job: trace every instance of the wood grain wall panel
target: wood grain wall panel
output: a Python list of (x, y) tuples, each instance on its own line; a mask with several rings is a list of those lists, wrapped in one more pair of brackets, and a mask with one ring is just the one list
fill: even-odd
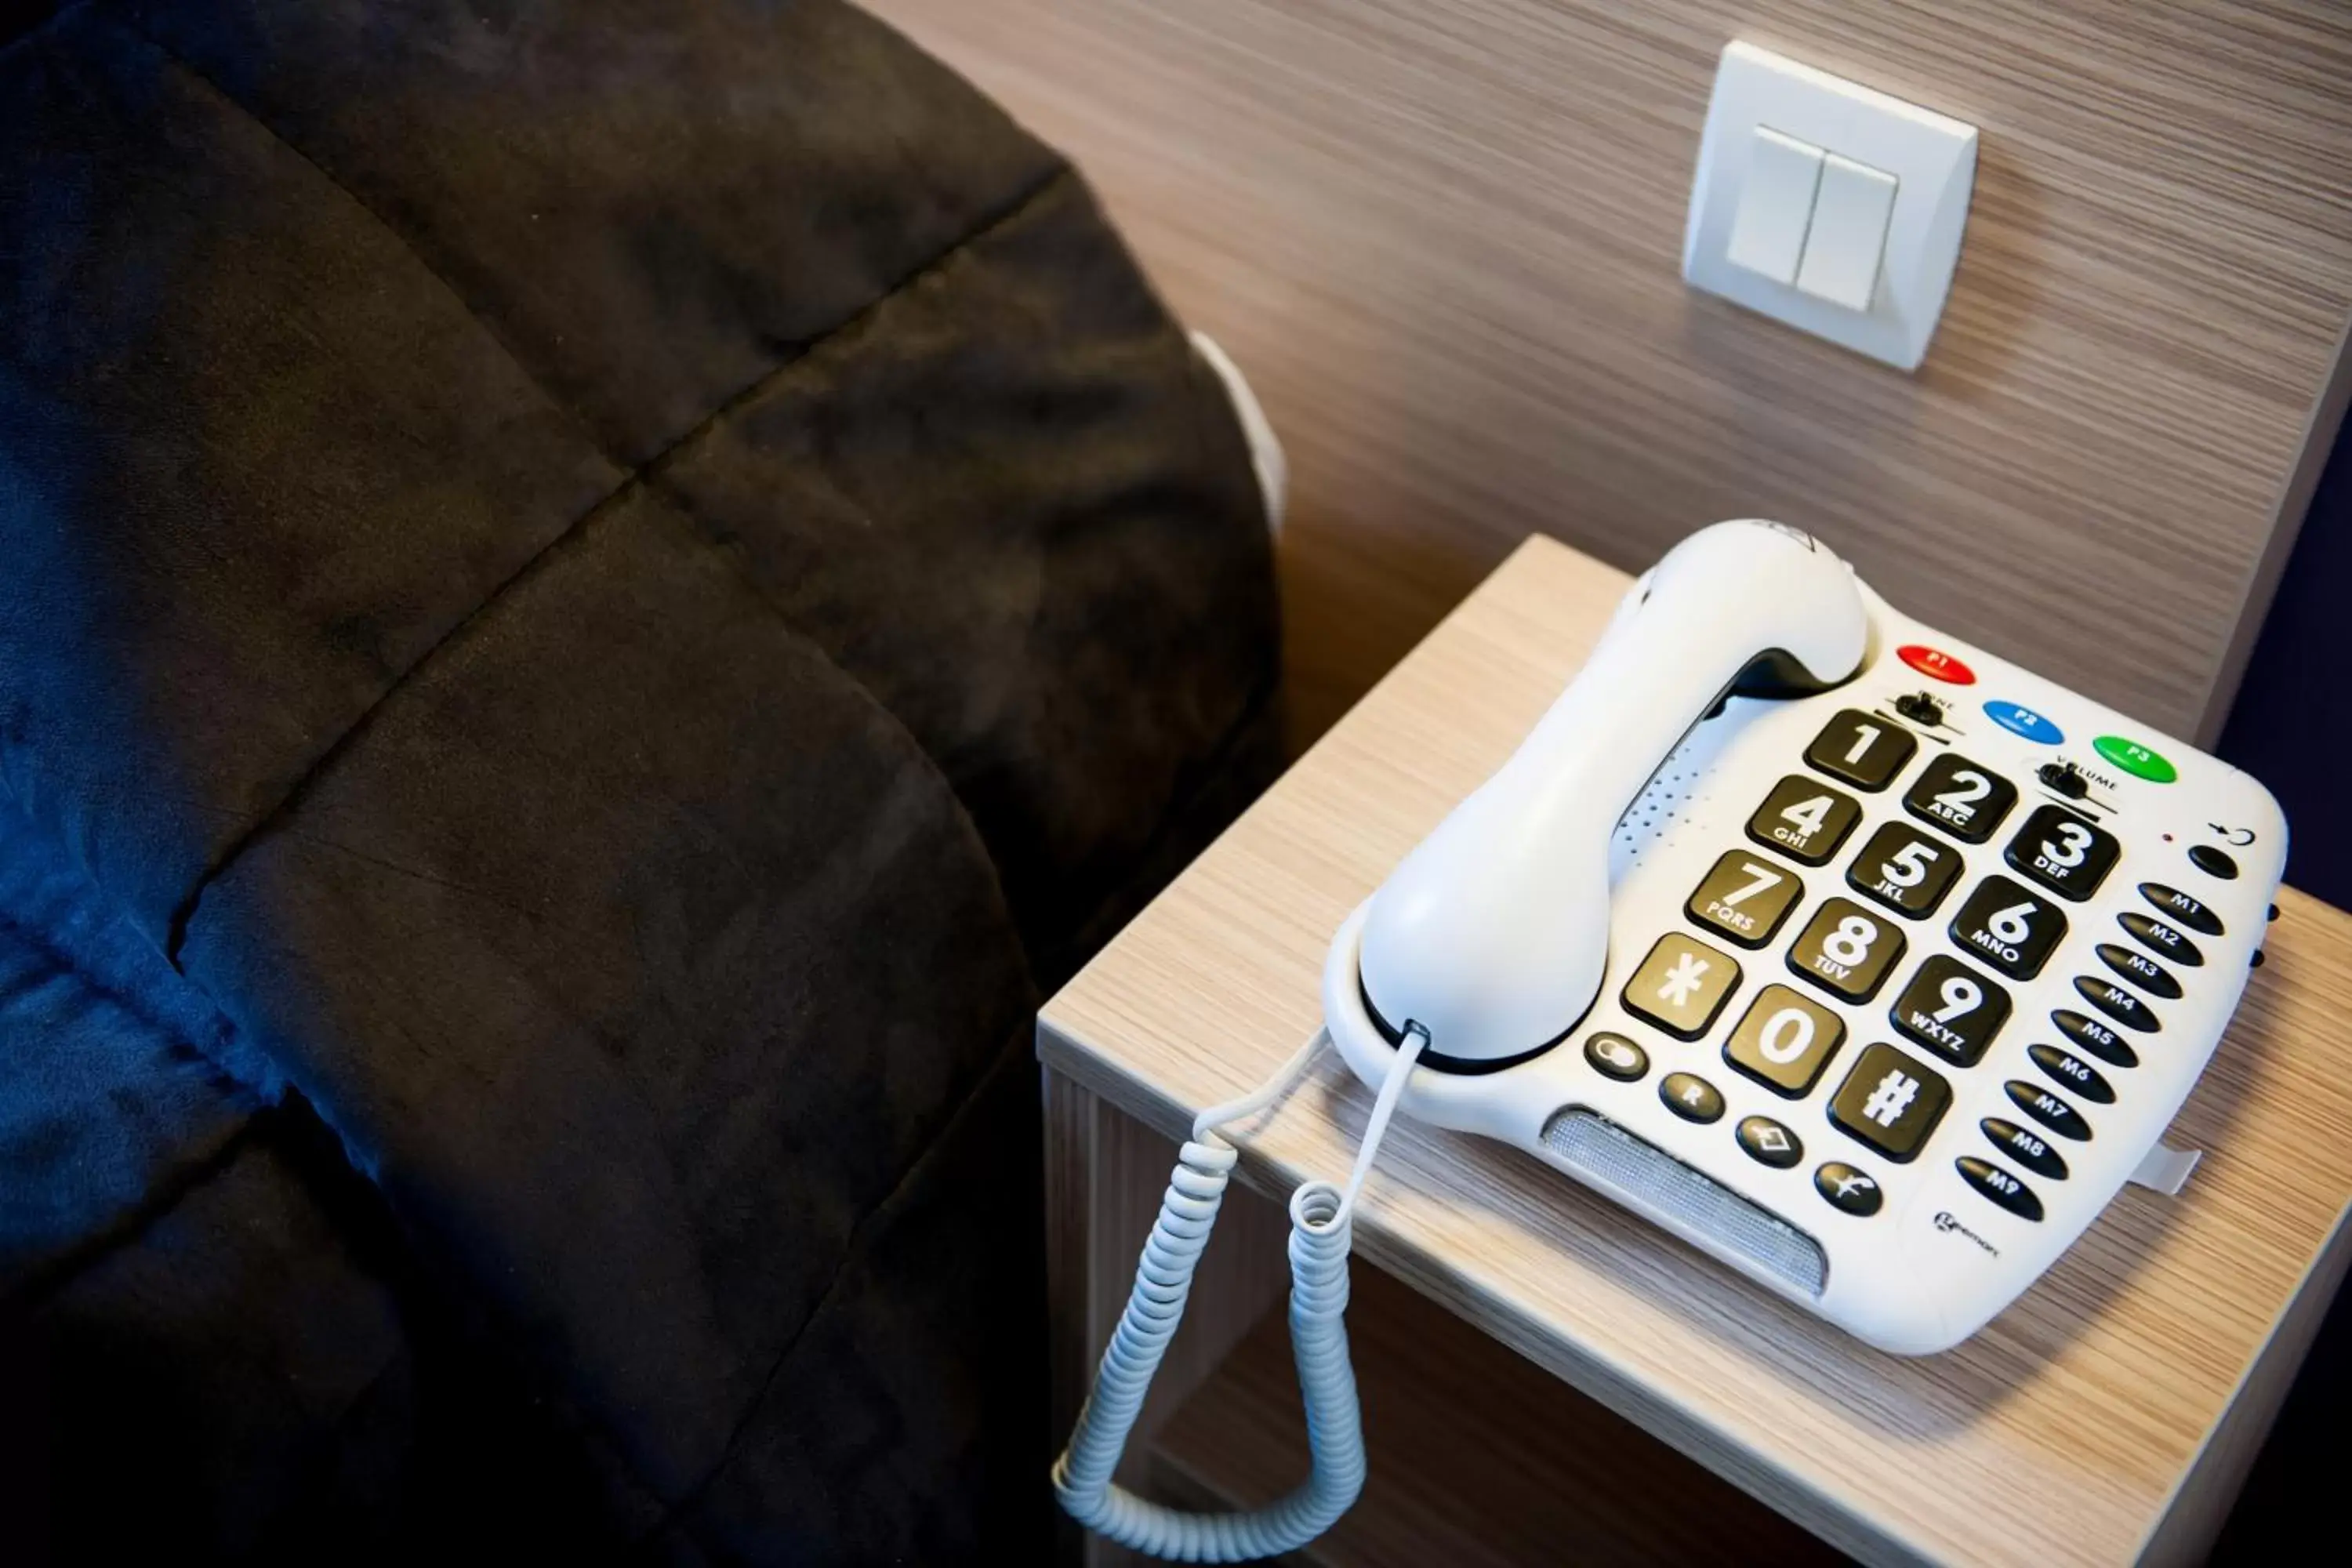
[[(2178, 734), (2210, 736), (2231, 694), (2239, 626), (2267, 592), (2264, 555), (2296, 480), (2352, 302), (2352, 7), (2332, 1), (1771, 0), (867, 0), (1077, 158), (1177, 309), (1227, 344), (1256, 384), (1294, 456), (1294, 511), (1283, 549), (1295, 708), (1307, 733), (1328, 722), (1529, 530), (1552, 532), (1618, 565), (1637, 569), (1687, 530), (1726, 515), (1771, 514), (1820, 531), (1902, 606)], [(1906, 376), (1684, 288), (1678, 257), (1693, 163), (1717, 54), (1734, 37), (1777, 49), (1980, 126), (1978, 192), (1948, 311), (1921, 372)]]

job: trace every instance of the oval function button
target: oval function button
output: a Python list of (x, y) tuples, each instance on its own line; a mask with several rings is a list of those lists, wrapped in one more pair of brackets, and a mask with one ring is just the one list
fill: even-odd
[(2075, 1056), (2046, 1044), (2036, 1044), (2029, 1047), (2029, 1055), (2034, 1063), (2056, 1080), (2072, 1088), (2084, 1099), (2101, 1104), (2114, 1103), (2116, 1096), (2112, 1086), (2099, 1071)]
[(1847, 1214), (1863, 1216), (1875, 1214), (1883, 1204), (1883, 1194), (1874, 1179), (1854, 1167), (1841, 1162), (1830, 1162), (1817, 1168), (1813, 1182), (1821, 1194), (1834, 1206)]
[(2085, 1142), (2092, 1136), (2088, 1122), (2071, 1105), (2040, 1086), (2018, 1080), (2009, 1080), (2003, 1088), (2013, 1103), (2045, 1128), (2072, 1141)]
[(2039, 1222), (2044, 1213), (2039, 1199), (2021, 1179), (1987, 1161), (1965, 1155), (1955, 1162), (1958, 1171), (1976, 1190), (2000, 1206), (2024, 1219)]
[(2114, 1066), (2126, 1068), (2137, 1066), (2138, 1059), (2135, 1050), (2113, 1028), (2084, 1015), (2061, 1008), (2052, 1014), (2053, 1022), (2077, 1047)]
[(1939, 649), (1923, 645), (1903, 645), (1896, 649), (1897, 657), (1913, 669), (1937, 679), (1958, 685), (1973, 685), (1977, 678), (1971, 668), (1963, 661)]
[(1584, 1053), (1587, 1062), (1603, 1075), (1618, 1081), (1632, 1081), (1640, 1079), (1648, 1069), (1648, 1057), (1639, 1045), (1621, 1035), (1604, 1032), (1596, 1034), (1589, 1039)]
[(1783, 1124), (1768, 1117), (1751, 1116), (1743, 1119), (1737, 1128), (1737, 1141), (1745, 1152), (1763, 1164), (1775, 1168), (1788, 1168), (1801, 1162), (1803, 1152), (1801, 1142)]
[(2180, 930), (2138, 911), (2126, 911), (2118, 915), (2118, 922), (2129, 934), (2151, 949), (2187, 967), (2200, 967), (2203, 962), (2202, 951)]
[(2000, 1118), (1986, 1118), (1979, 1126), (1990, 1142), (2005, 1154), (2036, 1173), (2051, 1179), (2063, 1180), (2067, 1174), (2067, 1167), (2062, 1156), (2040, 1135)]
[(2063, 742), (2063, 733), (2056, 724), (2038, 712), (2017, 703), (2004, 700), (1992, 700), (1983, 703), (1984, 710), (1994, 721), (2013, 733), (2041, 743), (2054, 745)]
[(2192, 896), (2160, 883), (2151, 881), (2140, 884), (2140, 894), (2168, 919), (2205, 936), (2220, 936), (2224, 929), (2222, 922), (2207, 906)]
[(2143, 1000), (2118, 984), (2092, 976), (2077, 976), (2074, 983), (2078, 994), (2112, 1018), (2126, 1026), (2145, 1032), (2156, 1032), (2161, 1026)]
[(1685, 1072), (1669, 1073), (1662, 1079), (1659, 1091), (1662, 1101), (1678, 1116), (1694, 1122), (1711, 1123), (1724, 1115), (1725, 1105), (1721, 1093), (1705, 1079)]
[(2101, 757), (2126, 773), (2153, 783), (2169, 784), (2177, 781), (2179, 775), (2175, 767), (2168, 760), (2145, 746), (2119, 736), (2102, 735), (2093, 741), (2094, 748)]
[(2098, 944), (2095, 951), (2100, 959), (2124, 978), (2136, 981), (2150, 993), (2162, 999), (2178, 999), (2182, 994), (2179, 983), (2170, 972), (2145, 954), (2123, 944), (2108, 942)]
[(2233, 879), (2239, 875), (2239, 868), (2233, 858), (2220, 848), (2207, 845), (2196, 845), (2189, 850), (2189, 859), (2197, 868), (2220, 879), (2227, 880)]

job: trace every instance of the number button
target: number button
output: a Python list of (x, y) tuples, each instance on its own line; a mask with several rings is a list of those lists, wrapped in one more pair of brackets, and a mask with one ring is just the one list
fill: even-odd
[(2035, 809), (2004, 853), (2011, 867), (2060, 896), (2079, 902), (2088, 898), (2111, 869), (2120, 850), (2116, 837), (2073, 813), (2052, 804)]
[(1769, 942), (1802, 894), (1801, 882), (1791, 873), (1752, 853), (1735, 851), (1721, 857), (1688, 901), (1685, 910), (1691, 920), (1745, 947), (1759, 948)]
[(1906, 808), (1916, 816), (1935, 823), (1970, 845), (1987, 842), (2019, 798), (2015, 786), (2003, 777), (1963, 756), (1947, 752), (1933, 759), (1903, 798)]
[(1755, 840), (1780, 849), (1804, 865), (1820, 867), (1832, 858), (1859, 821), (1862, 810), (1853, 798), (1801, 775), (1790, 775), (1775, 787), (1747, 825), (1747, 831)]
[(1668, 933), (1654, 945), (1622, 994), (1625, 1007), (1677, 1037), (1692, 1041), (1706, 1032), (1740, 982), (1740, 968), (1730, 956), (1678, 933)]
[(1800, 1098), (1810, 1091), (1839, 1047), (1846, 1031), (1838, 1015), (1780, 984), (1767, 985), (1734, 1030), (1723, 1051), (1727, 1064), (1786, 1098)]
[(1875, 994), (1906, 947), (1906, 939), (1900, 928), (1845, 899), (1831, 899), (1818, 910), (1790, 950), (1787, 963), (1793, 972), (1849, 1001), (1864, 1002)]
[(2008, 878), (1990, 875), (1970, 895), (1948, 928), (1953, 941), (2013, 979), (2029, 980), (2036, 976), (2067, 931), (2067, 920), (2059, 907)]
[(1937, 953), (1927, 959), (1894, 1004), (1890, 1018), (1900, 1031), (1959, 1067), (1972, 1067), (1984, 1054), (2011, 1013), (2011, 998), (2003, 987), (1948, 956)]
[(1810, 766), (1869, 792), (1884, 790), (1913, 755), (1918, 746), (1916, 737), (1900, 726), (1851, 708), (1840, 712), (1808, 748), (1803, 758)]
[(1913, 1160), (1950, 1103), (1950, 1088), (1941, 1075), (1891, 1046), (1874, 1043), (1866, 1048), (1829, 1106), (1829, 1117), (1839, 1128), (1898, 1163)]
[(1903, 914), (1917, 920), (1931, 913), (1955, 882), (1962, 868), (1959, 851), (1906, 824), (1892, 822), (1883, 825), (1867, 842), (1847, 874), (1849, 885)]

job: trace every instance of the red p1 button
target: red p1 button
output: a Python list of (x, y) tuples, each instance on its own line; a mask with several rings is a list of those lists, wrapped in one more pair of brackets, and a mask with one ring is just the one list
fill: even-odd
[(1896, 649), (1897, 657), (1912, 668), (1933, 679), (1958, 685), (1975, 684), (1976, 677), (1972, 669), (1961, 660), (1939, 649), (1920, 645), (1903, 645)]

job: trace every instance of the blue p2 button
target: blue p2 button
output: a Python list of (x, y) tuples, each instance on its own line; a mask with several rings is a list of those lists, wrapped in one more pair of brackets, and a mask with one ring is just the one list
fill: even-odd
[(2010, 701), (1991, 700), (1983, 703), (1985, 712), (2005, 729), (2023, 738), (2042, 743), (2054, 745), (2063, 742), (2063, 733), (2053, 722), (2037, 711)]

